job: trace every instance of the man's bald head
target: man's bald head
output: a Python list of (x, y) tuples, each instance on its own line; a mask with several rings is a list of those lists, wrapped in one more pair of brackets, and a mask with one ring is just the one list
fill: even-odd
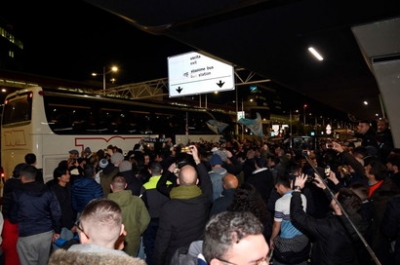
[(189, 165), (184, 165), (180, 170), (178, 178), (179, 182), (179, 185), (196, 185), (198, 181), (197, 176), (197, 172), (195, 168), (193, 166)]
[(236, 176), (230, 173), (228, 173), (223, 179), (223, 185), (224, 189), (236, 189), (238, 186), (238, 180)]

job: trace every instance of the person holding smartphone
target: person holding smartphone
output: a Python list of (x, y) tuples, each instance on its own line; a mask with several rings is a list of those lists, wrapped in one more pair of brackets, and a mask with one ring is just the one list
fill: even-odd
[[(333, 212), (328, 216), (319, 220), (305, 213), (302, 203), (301, 192), (304, 187), (307, 180), (307, 175), (303, 174), (295, 178), (290, 208), (291, 218), (296, 228), (302, 231), (307, 235), (314, 239), (311, 252), (311, 260), (312, 264), (320, 264), (329, 265), (346, 264), (350, 265), (359, 264), (357, 253), (355, 247), (355, 243), (360, 241), (357, 233), (351, 224), (350, 220), (360, 232), (366, 231), (368, 224), (364, 222), (358, 212), (361, 206), (361, 199), (351, 190), (347, 188), (342, 188), (332, 197), (325, 183), (319, 176), (315, 176), (313, 183), (318, 187), (324, 191), (327, 196), (331, 201), (330, 206)], [(348, 219), (343, 213), (339, 202), (348, 215)]]

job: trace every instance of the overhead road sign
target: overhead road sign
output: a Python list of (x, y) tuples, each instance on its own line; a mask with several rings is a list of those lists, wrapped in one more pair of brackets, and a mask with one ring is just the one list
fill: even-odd
[(234, 71), (233, 66), (196, 52), (190, 52), (184, 54), (168, 57), (168, 67), (169, 89), (169, 97), (177, 97), (189, 95), (210, 93), (220, 91), (234, 90), (235, 86), (234, 81)]

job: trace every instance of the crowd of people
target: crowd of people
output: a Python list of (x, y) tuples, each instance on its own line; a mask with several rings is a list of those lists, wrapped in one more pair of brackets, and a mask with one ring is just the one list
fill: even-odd
[(45, 183), (35, 164), (35, 154), (27, 154), (26, 159), (15, 167), (12, 178), (7, 180), (4, 187), (2, 214), (2, 250), (5, 264), (79, 264), (124, 264), (172, 265), (209, 264), (299, 264), (378, 264), (389, 265), (400, 264), (400, 213), (398, 205), (400, 193), (400, 154), (396, 152), (387, 122), (378, 120), (377, 131), (365, 120), (358, 125), (360, 143), (320, 140), (313, 150), (293, 149), (283, 143), (270, 143), (266, 141), (242, 141), (225, 139), (218, 142), (191, 142), (186, 145), (167, 142), (157, 150), (139, 142), (125, 155), (119, 147), (111, 146), (93, 153), (88, 146), (82, 153), (73, 148), (54, 170), (53, 179)]

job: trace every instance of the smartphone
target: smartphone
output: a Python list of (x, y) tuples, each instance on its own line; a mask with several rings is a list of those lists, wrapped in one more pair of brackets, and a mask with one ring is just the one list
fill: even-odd
[(326, 166), (325, 169), (325, 176), (328, 177), (329, 177), (331, 171), (330, 166)]
[(181, 152), (190, 152), (191, 150), (192, 149), (188, 146), (184, 146), (186, 147), (182, 147)]

